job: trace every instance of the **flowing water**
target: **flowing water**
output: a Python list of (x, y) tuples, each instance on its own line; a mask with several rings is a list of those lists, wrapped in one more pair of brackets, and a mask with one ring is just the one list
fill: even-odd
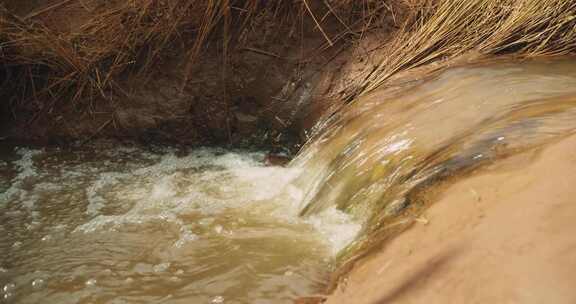
[(335, 207), (352, 215), (364, 228), (354, 248), (371, 246), (396, 225), (409, 224), (428, 202), (420, 194), (441, 182), (491, 163), (502, 157), (536, 147), (576, 131), (576, 61), (572, 58), (551, 61), (497, 62), (454, 68), (418, 81), (402, 89), (380, 90), (359, 98), (319, 125), (316, 136), (294, 162), (294, 166), (307, 168), (306, 173), (300, 176), (296, 184), (307, 185), (308, 191), (301, 205), (303, 215), (318, 214)]
[(77, 149), (70, 151), (50, 149), (5, 148), (0, 168), (0, 266), (1, 297), (7, 303), (291, 303), (296, 297), (316, 293), (324, 285), (333, 253), (346, 238), (325, 238), (339, 229), (354, 231), (354, 226), (335, 213), (332, 218), (299, 219), (293, 203), (301, 198), (301, 190), (287, 184), (300, 170), (262, 166), (263, 153), (229, 152), (213, 149), (182, 151), (163, 149), (153, 152), (138, 148)]
[(187, 150), (151, 147), (79, 148), (70, 150), (0, 147), (0, 295), (5, 303), (289, 303), (297, 297), (318, 292), (325, 283), (334, 255), (359, 234), (357, 245), (373, 242), (394, 220), (422, 202), (416, 199), (420, 190), (511, 154), (534, 148), (576, 131), (576, 63), (573, 59), (516, 63), (495, 63), (456, 68), (414, 82), (409, 89), (381, 90), (357, 99), (335, 115), (320, 123), (315, 136), (289, 168), (262, 166), (263, 153), (212, 149)]

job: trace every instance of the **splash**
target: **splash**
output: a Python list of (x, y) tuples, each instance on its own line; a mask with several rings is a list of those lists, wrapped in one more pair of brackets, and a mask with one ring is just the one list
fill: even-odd
[[(345, 214), (301, 219), (296, 202), (302, 198), (302, 190), (290, 183), (302, 173), (301, 169), (263, 166), (264, 153), (215, 149), (199, 149), (188, 151), (159, 147), (152, 152), (139, 148), (120, 147), (96, 152), (92, 149), (75, 151), (15, 149), (14, 160), (5, 163), (15, 173), (9, 180), (10, 188), (2, 194), (0, 248), (4, 254), (0, 259), (0, 285), (6, 288), (1, 294), (8, 302), (25, 303), (42, 301), (57, 302), (107, 302), (160, 301), (168, 303), (193, 302), (255, 303), (264, 302), (290, 303), (298, 296), (314, 293), (323, 286), (333, 255), (348, 241), (330, 236), (336, 231), (348, 231)], [(35, 204), (26, 204), (33, 197)]]
[(501, 62), (454, 68), (419, 81), (409, 88), (377, 91), (352, 102), (338, 113), (320, 123), (321, 127), (313, 139), (293, 163), (294, 167), (307, 169), (294, 183), (308, 188), (301, 203), (302, 215), (311, 216), (335, 209), (349, 215), (363, 226), (354, 248), (376, 245), (388, 231), (401, 224), (412, 222), (427, 202), (421, 194), (436, 185), (491, 163), (496, 159), (537, 147), (576, 131), (576, 63), (571, 59), (563, 60), (514, 63)]

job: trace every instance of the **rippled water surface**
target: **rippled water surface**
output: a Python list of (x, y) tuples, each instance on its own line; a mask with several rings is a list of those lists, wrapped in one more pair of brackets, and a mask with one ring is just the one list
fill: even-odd
[(229, 152), (212, 149), (185, 151), (162, 149), (152, 152), (137, 148), (110, 148), (96, 152), (89, 148), (71, 150), (37, 149), (3, 147), (0, 172), (0, 295), (5, 303), (290, 303), (296, 297), (316, 293), (325, 283), (332, 255), (345, 239), (326, 238), (336, 229), (355, 230), (354, 225), (346, 226), (346, 218), (335, 212), (329, 221), (320, 218), (298, 219), (295, 201), (301, 198), (300, 190), (288, 184), (299, 170), (262, 166), (263, 153)]

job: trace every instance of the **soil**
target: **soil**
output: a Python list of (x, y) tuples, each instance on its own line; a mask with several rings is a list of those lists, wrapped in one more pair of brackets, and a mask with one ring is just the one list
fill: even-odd
[[(238, 146), (245, 144), (265, 144), (280, 147), (297, 149), (297, 144), (306, 139), (307, 131), (329, 107), (326, 96), (334, 91), (334, 77), (353, 54), (348, 40), (342, 39), (331, 47), (308, 14), (301, 21), (300, 28), (289, 22), (279, 22), (271, 16), (262, 15), (255, 22), (260, 25), (243, 34), (242, 44), (235, 45), (225, 63), (221, 45), (216, 36), (213, 42), (207, 43), (200, 57), (189, 71), (187, 56), (195, 37), (184, 36), (147, 73), (127, 73), (115, 81), (119, 89), (109, 100), (91, 99), (70, 104), (69, 100), (61, 100), (48, 111), (38, 110), (36, 105), (14, 109), (1, 109), (2, 116), (11, 117), (9, 126), (3, 126), (0, 132), (9, 138), (44, 144), (103, 138), (133, 139), (146, 143), (172, 143), (192, 145), (223, 144)], [(8, 1), (5, 5), (9, 12), (21, 18), (43, 24), (51, 31), (65, 36), (80, 30), (85, 23), (90, 21), (100, 4), (91, 0), (81, 1)], [(322, 21), (322, 30), (333, 38), (342, 32), (343, 25), (326, 11), (323, 5), (312, 5), (312, 11), (325, 16)], [(374, 30), (383, 35), (394, 28), (385, 26)], [(113, 1), (106, 5), (118, 5)], [(6, 96), (14, 95), (8, 91)]]
[[(118, 88), (110, 100), (101, 100), (97, 95), (90, 99), (72, 103), (68, 100), (59, 100), (56, 106), (39, 111), (36, 105), (14, 109), (0, 108), (0, 116), (12, 117), (2, 121), (11, 123), (1, 126), (0, 135), (39, 144), (62, 143), (77, 140), (85, 141), (100, 138), (132, 139), (145, 143), (172, 143), (190, 145), (231, 145), (236, 146), (265, 144), (279, 150), (298, 150), (298, 144), (307, 139), (310, 130), (324, 113), (336, 110), (341, 103), (341, 93), (356, 77), (355, 71), (369, 70), (372, 64), (366, 60), (378, 46), (384, 43), (405, 17), (405, 2), (393, 1), (383, 13), (370, 15), (373, 27), (344, 27), (342, 21), (334, 17), (324, 4), (312, 2), (310, 8), (317, 17), (321, 16), (322, 32), (308, 13), (302, 15), (298, 22), (277, 20), (274, 16), (255, 16), (257, 26), (242, 34), (242, 43), (235, 44), (224, 62), (220, 33), (216, 33), (206, 45), (191, 70), (187, 71), (187, 57), (195, 38), (186, 32), (145, 74), (127, 72), (114, 81)], [(105, 3), (93, 0), (75, 1), (22, 1), (10, 0), (3, 4), (11, 14), (44, 25), (51, 31), (63, 36), (79, 32), (103, 7), (118, 5), (125, 2), (112, 1)], [(330, 46), (323, 33), (330, 37), (341, 37)], [(362, 35), (362, 43), (353, 37)], [(8, 92), (6, 96), (10, 97), (15, 94)]]
[(576, 136), (573, 135), (539, 150), (510, 157), (446, 187), (424, 215), (416, 220), (412, 228), (392, 240), (380, 251), (360, 262), (342, 282), (326, 303), (559, 303), (576, 303), (576, 271), (576, 240), (573, 236), (576, 226), (576, 208), (574, 204), (576, 176)]

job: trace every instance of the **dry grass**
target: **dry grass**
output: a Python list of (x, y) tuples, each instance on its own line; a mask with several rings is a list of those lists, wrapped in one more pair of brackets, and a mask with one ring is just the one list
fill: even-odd
[[(242, 46), (247, 46), (254, 37), (249, 34), (274, 22), (276, 31), (281, 28), (287, 32), (277, 32), (278, 37), (303, 36), (303, 17), (314, 21), (310, 25), (326, 41), (317, 51), (323, 51), (338, 43), (361, 40), (367, 31), (382, 25), (382, 18), (392, 15), (396, 23), (396, 9), (400, 2), (368, 0), (359, 1), (345, 0), (322, 1), (194, 0), (92, 1), (64, 0), (20, 18), (0, 7), (0, 63), (10, 81), (3, 85), (4, 95), (9, 97), (12, 105), (34, 112), (37, 116), (53, 110), (56, 103), (65, 104), (87, 111), (95, 99), (112, 101), (119, 91), (117, 81), (129, 73), (150, 74), (152, 68), (179, 50), (184, 50), (186, 70), (183, 86), (194, 79), (194, 68), (209, 44), (217, 44), (222, 56), (224, 74), (229, 58)], [(514, 54), (525, 57), (562, 55), (574, 52), (576, 48), (576, 2), (564, 0), (475, 0), (466, 1), (446, 0), (404, 0), (403, 5), (410, 5), (411, 17), (396, 34), (395, 38), (383, 48), (380, 61), (346, 89), (347, 101), (378, 88), (401, 72), (473, 52), (483, 56)], [(58, 30), (44, 23), (41, 17), (51, 10), (88, 3), (91, 7), (79, 26), (69, 31)], [(324, 26), (329, 18), (341, 25), (339, 31), (329, 33)]]
[(386, 48), (386, 53), (381, 61), (353, 86), (352, 96), (362, 95), (374, 90), (387, 83), (390, 78), (400, 72), (420, 67), (435, 62), (452, 59), (464, 54), (474, 52), (482, 57), (509, 54), (526, 57), (564, 55), (576, 52), (576, 2), (567, 0), (449, 0), (429, 1), (412, 6), (412, 11), (416, 12), (394, 39)]
[(137, 5), (129, 1), (118, 1), (105, 7), (95, 7), (88, 20), (72, 31), (54, 29), (32, 19), (19, 18), (4, 9), (0, 10), (0, 26), (1, 48), (5, 50), (0, 62), (6, 69), (10, 69), (14, 92), (18, 93), (11, 98), (15, 106), (35, 107), (38, 114), (44, 111), (50, 111), (59, 99), (69, 99), (71, 104), (100, 97), (110, 99), (118, 76), (129, 70), (142, 72), (147, 70), (151, 64), (160, 58), (161, 54), (177, 35), (188, 26), (192, 26), (191, 6), (194, 1), (181, 1), (161, 2), (148, 0), (141, 2)]
[[(223, 61), (223, 73), (225, 73), (228, 60), (241, 45), (247, 45), (254, 36), (249, 33), (270, 25), (274, 29), (286, 29), (285, 33), (276, 33), (278, 37), (293, 37), (303, 35), (303, 18), (314, 18), (317, 33), (326, 39), (324, 49), (358, 33), (366, 23), (376, 23), (378, 13), (386, 8), (376, 5), (381, 1), (311, 1), (207, 0), (203, 1), (189, 0), (96, 1), (63, 0), (55, 4), (40, 8), (23, 17), (16, 16), (0, 5), (0, 62), (7, 74), (3, 78), (9, 78), (11, 86), (4, 86), (0, 95), (8, 96), (12, 107), (34, 113), (34, 118), (63, 107), (73, 108), (79, 111), (90, 111), (95, 100), (114, 101), (115, 96), (123, 94), (117, 82), (128, 74), (153, 75), (151, 68), (160, 65), (164, 59), (176, 56), (184, 58), (186, 69), (183, 86), (194, 79), (194, 68), (209, 45), (216, 44)], [(52, 25), (43, 17), (75, 6), (79, 7), (84, 16), (77, 17), (59, 13), (56, 18), (67, 19), (78, 19), (72, 30)], [(340, 32), (328, 34), (324, 29), (325, 20), (337, 18), (342, 25)]]

